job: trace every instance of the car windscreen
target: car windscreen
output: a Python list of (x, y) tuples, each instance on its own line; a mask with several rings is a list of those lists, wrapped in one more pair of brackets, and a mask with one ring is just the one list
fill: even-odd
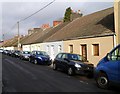
[(20, 53), (20, 51), (15, 51), (15, 53)]
[(83, 61), (84, 61), (84, 57), (77, 54), (68, 54), (68, 59), (70, 60)]
[(30, 52), (28, 51), (24, 51), (23, 54), (30, 54)]
[(43, 55), (48, 56), (48, 54), (47, 53), (42, 51), (39, 51), (35, 53), (38, 55)]

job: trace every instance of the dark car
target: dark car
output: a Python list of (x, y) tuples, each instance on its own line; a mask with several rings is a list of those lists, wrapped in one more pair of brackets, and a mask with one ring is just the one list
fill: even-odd
[(120, 87), (120, 44), (116, 47), (102, 59), (100, 60), (96, 68), (95, 69), (95, 79), (97, 83), (98, 87), (105, 89), (108, 89), (111, 85), (118, 86)]
[(9, 50), (8, 53), (9, 56), (11, 56), (13, 52), (13, 50)]
[(3, 49), (0, 49), (0, 53), (3, 53)]
[(35, 64), (44, 64), (51, 65), (51, 63), (52, 63), (50, 58), (48, 54), (46, 52), (42, 51), (32, 51), (30, 57), (29, 56), (29, 61), (34, 63)]
[(20, 56), (20, 52), (22, 52), (18, 50), (14, 50), (12, 53), (12, 56), (15, 57), (19, 57)]
[(5, 50), (2, 52), (6, 55), (8, 55), (9, 50)]
[(83, 56), (77, 54), (65, 53), (59, 53), (56, 57), (53, 62), (53, 68), (54, 70), (58, 69), (58, 68), (63, 70), (67, 72), (69, 76), (70, 75), (77, 74), (81, 74), (89, 76), (92, 76), (93, 74), (94, 69), (94, 65), (90, 63), (86, 60), (85, 59)]
[(29, 60), (30, 55), (30, 51), (21, 51), (20, 54), (19, 58), (23, 60), (24, 59), (25, 60)]

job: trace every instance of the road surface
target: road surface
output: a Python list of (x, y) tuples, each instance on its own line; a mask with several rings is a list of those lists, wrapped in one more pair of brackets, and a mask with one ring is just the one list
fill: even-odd
[(2, 60), (2, 78), (3, 88), (3, 92), (117, 92), (114, 90), (104, 90), (97, 87), (95, 83), (94, 79), (89, 79), (83, 76), (68, 76), (67, 74), (60, 71), (54, 71), (51, 67), (51, 66), (40, 65), (36, 65), (28, 62), (28, 61), (21, 60), (18, 58), (14, 58), (9, 56), (3, 55)]

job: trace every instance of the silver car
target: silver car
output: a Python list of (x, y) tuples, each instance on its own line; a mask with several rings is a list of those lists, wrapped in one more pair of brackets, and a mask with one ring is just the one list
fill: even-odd
[(21, 51), (20, 56), (19, 58), (23, 60), (24, 59), (25, 60), (29, 60), (30, 52), (31, 51)]

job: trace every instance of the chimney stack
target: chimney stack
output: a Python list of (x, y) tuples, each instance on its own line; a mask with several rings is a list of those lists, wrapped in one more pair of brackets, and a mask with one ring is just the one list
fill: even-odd
[(50, 28), (50, 27), (49, 23), (45, 24), (44, 24), (40, 27), (43, 29), (45, 29)]
[(62, 21), (53, 21), (53, 26), (56, 26), (62, 23)]
[(78, 14), (82, 13), (80, 12), (82, 11), (78, 10)]
[(114, 3), (114, 15), (115, 23), (115, 27), (116, 39), (116, 43), (117, 45), (120, 44), (120, 0), (115, 0)]

